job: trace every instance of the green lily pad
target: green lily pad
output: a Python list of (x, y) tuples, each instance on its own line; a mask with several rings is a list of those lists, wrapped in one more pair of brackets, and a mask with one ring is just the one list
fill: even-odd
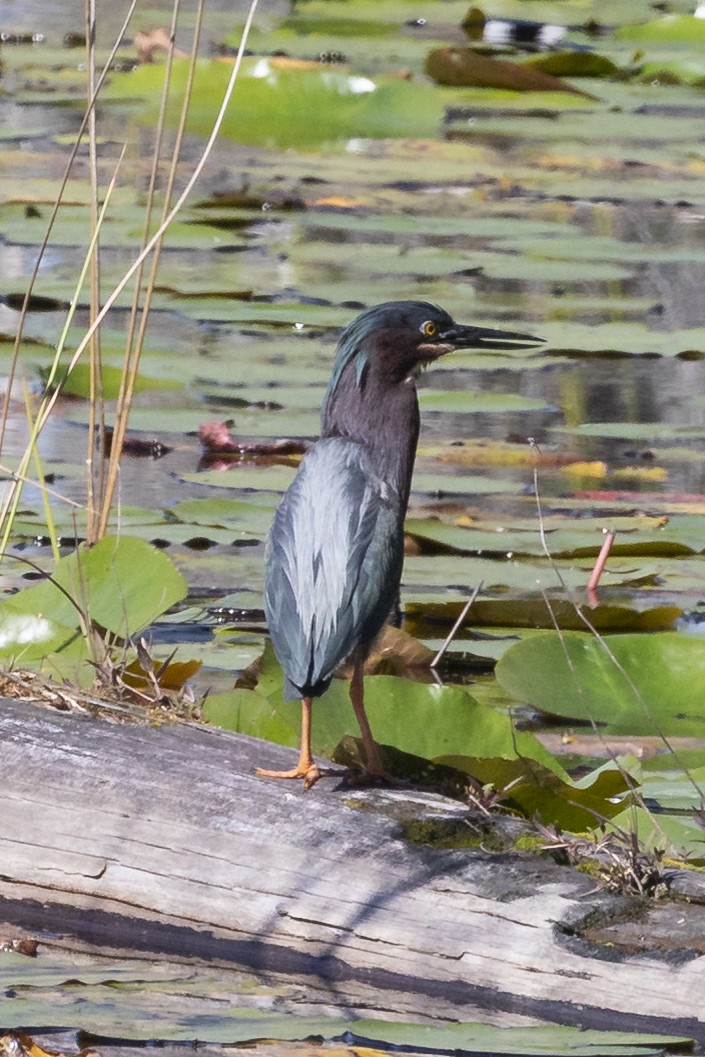
[[(77, 363), (69, 374), (61, 367), (52, 381), (52, 387), (60, 384), (63, 394), (89, 399), (91, 390), (91, 369), (87, 363)], [(104, 399), (109, 400), (118, 399), (124, 372), (121, 368), (103, 363), (101, 370), (101, 382)], [(136, 378), (134, 389), (136, 393), (157, 389), (175, 389), (181, 387), (181, 383), (170, 377), (151, 377), (140, 373)], [(48, 374), (48, 369), (41, 369), (40, 374), (45, 381)]]
[(543, 72), (559, 78), (568, 77), (611, 78), (619, 73), (619, 68), (613, 61), (606, 56), (590, 51), (582, 51), (569, 50), (552, 52), (530, 58), (525, 65), (530, 65)]
[[(390, 77), (375, 80), (326, 67), (299, 68), (274, 59), (254, 58), (243, 63), (234, 99), (222, 126), (222, 134), (242, 143), (304, 148), (352, 137), (406, 137), (433, 136), (440, 126), (443, 112), (441, 97), (429, 87)], [(221, 62), (202, 60), (197, 67), (190, 100), (188, 129), (192, 132), (209, 133), (231, 74), (231, 67)], [(148, 101), (140, 116), (142, 120), (157, 119), (157, 106), (151, 101), (160, 99), (164, 75), (163, 67), (144, 65), (127, 74), (115, 74), (106, 95), (112, 99)], [(188, 72), (187, 61), (176, 60), (173, 65), (168, 120), (177, 122)]]
[(622, 26), (615, 31), (616, 39), (632, 42), (668, 42), (694, 46), (705, 42), (705, 20), (690, 15), (672, 14), (668, 14), (648, 22), (632, 25)]
[(84, 545), (57, 563), (51, 579), (25, 589), (0, 603), (0, 620), (4, 629), (2, 652), (5, 657), (28, 657), (27, 648), (31, 643), (34, 656), (45, 656), (57, 649), (66, 627), (72, 629), (75, 635), (81, 625), (81, 617), (125, 639), (137, 633), (186, 595), (186, 582), (165, 554), (144, 542), (129, 536), (108, 537), (91, 547)]
[(635, 834), (642, 849), (646, 852), (656, 853), (669, 859), (686, 861), (692, 866), (705, 866), (705, 832), (699, 820), (692, 816), (657, 814), (632, 805), (624, 811), (618, 814), (606, 823), (605, 828), (608, 832), (613, 830)]
[(586, 632), (552, 632), (515, 643), (497, 663), (496, 676), (501, 685), (515, 698), (551, 714), (601, 725), (616, 733), (705, 736), (705, 642), (676, 633), (608, 636), (601, 640)]
[[(525, 814), (576, 832), (595, 826), (622, 809), (622, 798), (632, 784), (622, 769), (609, 766), (583, 782), (573, 783), (557, 762), (532, 735), (515, 730), (509, 716), (478, 702), (462, 687), (427, 685), (392, 676), (372, 676), (365, 680), (365, 706), (377, 742), (416, 757), (455, 768), (500, 791), (509, 786), (508, 803)], [(293, 747), (299, 743), (300, 703), (281, 701), (282, 679), (270, 647), (265, 648), (259, 683), (255, 690), (240, 689), (210, 697), (203, 707), (206, 719), (218, 725)], [(313, 751), (330, 757), (344, 736), (360, 734), (345, 684), (335, 680), (328, 692), (313, 707)]]
[(573, 832), (578, 832), (593, 829), (624, 810), (625, 795), (639, 783), (631, 780), (624, 768), (611, 763), (575, 783), (561, 777), (532, 760), (479, 760), (452, 755), (435, 761), (468, 773), (478, 780), (499, 790), (507, 789), (503, 802), (513, 806), (527, 818), (538, 818), (543, 822)]
[(558, 1026), (504, 1027), (468, 1022), (437, 1024), (361, 1019), (332, 1015), (306, 1016), (295, 1013), (298, 995), (294, 983), (263, 982), (251, 974), (156, 962), (133, 957), (128, 963), (104, 958), (96, 965), (74, 954), (44, 950), (41, 957), (33, 959), (5, 952), (0, 969), (0, 986), (4, 994), (3, 1023), (5, 1031), (24, 1030), (31, 1024), (40, 1035), (81, 1024), (83, 1030), (99, 1037), (110, 1037), (119, 1022), (121, 1038), (141, 1045), (165, 1041), (169, 1044), (228, 1046), (265, 1042), (256, 1051), (268, 1050), (275, 1039), (279, 1053), (297, 1050), (312, 1038), (326, 1040), (324, 1047), (338, 1053), (342, 1044), (372, 1053), (400, 1049), (415, 1052), (514, 1055), (520, 1057), (590, 1057), (608, 1053), (612, 1057), (661, 1057), (665, 1052), (684, 1053), (692, 1048), (684, 1038), (629, 1032), (605, 1032)]
[(240, 533), (246, 532), (262, 536), (267, 534), (277, 505), (273, 500), (270, 504), (257, 504), (250, 502), (218, 498), (206, 499), (193, 499), (183, 500), (170, 508), (171, 513), (186, 525), (194, 526), (217, 527), (230, 530), (235, 529)]

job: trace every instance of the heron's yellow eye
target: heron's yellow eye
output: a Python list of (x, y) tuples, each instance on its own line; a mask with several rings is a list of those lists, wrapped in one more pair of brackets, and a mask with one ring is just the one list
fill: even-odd
[(428, 337), (434, 337), (437, 332), (437, 326), (435, 322), (431, 321), (426, 321), (420, 328), (423, 334)]

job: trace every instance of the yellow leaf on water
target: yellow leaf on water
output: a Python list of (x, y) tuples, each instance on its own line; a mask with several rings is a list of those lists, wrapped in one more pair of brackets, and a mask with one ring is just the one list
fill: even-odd
[(603, 461), (584, 462), (575, 462), (565, 466), (563, 471), (572, 475), (582, 477), (594, 477), (601, 478), (606, 476), (607, 472), (607, 466)]
[(643, 480), (655, 482), (666, 481), (668, 478), (668, 470), (662, 467), (631, 467), (620, 468), (614, 472), (614, 477), (620, 479), (626, 478)]
[(512, 466), (555, 465), (556, 457), (551, 453), (538, 452), (527, 444), (514, 444), (501, 441), (477, 441), (469, 440), (462, 443), (435, 447), (429, 446), (423, 448), (420, 455), (436, 458), (443, 462), (458, 465), (503, 465)]
[(332, 195), (313, 199), (312, 205), (318, 207), (322, 206), (333, 207), (341, 209), (353, 209), (358, 208), (363, 204), (361, 200), (346, 196), (338, 195)]

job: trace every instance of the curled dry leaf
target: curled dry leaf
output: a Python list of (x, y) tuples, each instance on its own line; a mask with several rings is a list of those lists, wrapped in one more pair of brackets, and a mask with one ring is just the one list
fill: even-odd
[(283, 439), (263, 441), (245, 441), (233, 436), (227, 422), (212, 421), (202, 424), (199, 429), (199, 440), (206, 453), (210, 455), (252, 455), (273, 456), (299, 454), (304, 454), (308, 447), (306, 442), (294, 439)]
[(564, 81), (530, 66), (515, 63), (480, 54), (471, 48), (448, 47), (432, 50), (426, 60), (425, 71), (436, 83), (449, 86), (466, 86), (512, 90), (516, 91), (565, 92), (589, 98), (596, 98)]

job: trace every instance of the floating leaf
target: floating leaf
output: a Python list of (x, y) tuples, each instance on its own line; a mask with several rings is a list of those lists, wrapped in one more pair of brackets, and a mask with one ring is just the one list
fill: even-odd
[(619, 27), (615, 32), (615, 36), (618, 40), (644, 42), (665, 42), (685, 44), (693, 46), (705, 42), (705, 20), (689, 15), (668, 14), (649, 22)]
[[(184, 662), (173, 661), (163, 666), (157, 661), (154, 665), (155, 679), (161, 689), (175, 691), (183, 689), (187, 682), (195, 676), (201, 667), (202, 661), (192, 659)], [(126, 685), (138, 689), (148, 689), (154, 685), (147, 672), (139, 660), (135, 660), (125, 667), (121, 675)]]
[[(508, 597), (495, 599), (480, 598), (475, 601), (467, 620), (471, 626), (549, 628), (556, 626), (567, 629), (582, 630), (585, 624), (574, 604), (562, 598), (520, 598)], [(585, 614), (593, 627), (600, 631), (660, 631), (673, 628), (677, 619), (682, 616), (682, 610), (675, 606), (658, 606), (641, 611), (624, 606), (604, 604), (588, 610)], [(410, 618), (419, 617), (452, 624), (457, 618), (464, 603), (457, 600), (452, 602), (423, 604), (412, 602), (407, 604), (406, 611)]]
[(0, 604), (0, 624), (4, 632), (2, 650), (5, 657), (21, 656), (28, 640), (45, 655), (57, 649), (57, 636), (63, 634), (55, 625), (63, 625), (76, 631), (80, 626), (80, 613), (89, 621), (123, 638), (136, 634), (186, 595), (186, 581), (166, 555), (143, 541), (129, 536), (116, 537), (108, 536), (92, 546), (82, 545), (73, 553), (58, 562), (51, 579), (22, 590)]
[(419, 679), (426, 672), (429, 682), (433, 677), (429, 666), (435, 655), (435, 651), (424, 645), (421, 641), (399, 628), (388, 625), (383, 628), (375, 643), (373, 649), (366, 662), (365, 673), (384, 674), (399, 676), (409, 676), (416, 672)]
[(369, 1020), (352, 1022), (350, 1032), (360, 1040), (381, 1042), (402, 1052), (448, 1052), (503, 1057), (529, 1055), (544, 1057), (586, 1057), (608, 1054), (615, 1057), (662, 1057), (662, 1046), (669, 1052), (688, 1047), (689, 1041), (672, 1035), (660, 1036), (628, 1032), (606, 1032), (559, 1026), (522, 1026), (518, 1028), (460, 1022), (439, 1025), (434, 1023), (412, 1024), (394, 1021), (384, 1022)]
[(705, 736), (705, 642), (676, 633), (608, 636), (601, 640), (590, 634), (578, 632), (553, 633), (535, 636), (517, 643), (504, 653), (496, 668), (496, 678), (512, 696), (546, 712), (567, 718), (607, 725), (609, 730), (620, 733)]
[[(88, 363), (77, 363), (70, 373), (60, 369), (54, 379), (52, 387), (60, 385), (63, 394), (90, 399), (91, 391), (91, 369)], [(104, 363), (101, 368), (101, 380), (103, 395), (106, 400), (113, 400), (118, 397), (123, 377), (123, 369)], [(183, 384), (171, 377), (151, 377), (140, 373), (135, 380), (135, 393), (156, 389), (178, 389)], [(48, 375), (48, 368), (41, 368), (40, 375), (45, 382)]]
[[(643, 785), (642, 792), (644, 799), (648, 805), (658, 804), (660, 809), (670, 811), (700, 809), (705, 805), (705, 766), (688, 766), (679, 752), (670, 755), (670, 769), (666, 770), (664, 765), (668, 763), (668, 756), (661, 756), (658, 761), (658, 765), (654, 772), (647, 765), (643, 769)], [(698, 750), (701, 760), (703, 750)], [(705, 846), (705, 832), (703, 838)]]
[(686, 84), (695, 87), (702, 87), (705, 83), (705, 62), (700, 56), (695, 57), (684, 57), (676, 59), (657, 59), (643, 64), (639, 71), (638, 79), (649, 85), (659, 84), (668, 85)]
[(551, 52), (531, 58), (525, 65), (530, 66), (556, 78), (573, 77), (608, 78), (616, 76), (619, 72), (618, 66), (609, 58), (594, 52), (570, 50), (570, 51)]
[[(315, 64), (294, 65), (274, 58), (253, 58), (243, 63), (238, 81), (237, 104), (229, 108), (221, 129), (224, 135), (242, 143), (304, 148), (349, 137), (413, 137), (434, 135), (440, 126), (443, 113), (442, 100), (429, 86), (390, 77), (374, 79)], [(202, 60), (197, 67), (190, 97), (188, 128), (193, 132), (209, 134), (231, 73), (229, 63)], [(145, 65), (127, 74), (114, 74), (108, 94), (115, 99), (143, 99), (149, 103), (141, 115), (143, 120), (157, 119), (157, 106), (151, 102), (160, 98), (164, 76), (163, 66)], [(188, 73), (188, 62), (175, 59), (172, 69), (168, 120), (177, 121)]]
[(22, 611), (22, 605), (17, 610), (12, 604), (13, 599), (20, 596), (15, 596), (10, 600), (0, 604), (0, 657), (16, 664), (28, 664), (60, 649), (64, 649), (75, 640), (77, 633), (75, 623), (62, 623), (40, 612)]
[(572, 832), (578, 832), (594, 828), (624, 810), (624, 794), (637, 785), (622, 768), (611, 763), (575, 783), (560, 776), (533, 760), (481, 760), (459, 757), (454, 755), (435, 761), (470, 774), (485, 785), (489, 784), (499, 791), (507, 789), (502, 800), (529, 818), (537, 818), (546, 824), (555, 825)]
[[(632, 785), (622, 770), (610, 765), (588, 779), (575, 784), (532, 735), (516, 730), (507, 715), (477, 702), (464, 688), (422, 684), (391, 676), (373, 676), (365, 679), (365, 706), (376, 740), (404, 753), (470, 774), (477, 780), (500, 791), (511, 786), (506, 802), (525, 814), (576, 832), (589, 828), (622, 809), (621, 797)], [(298, 745), (300, 702), (281, 702), (282, 679), (269, 647), (264, 654), (258, 687), (254, 690), (237, 689), (227, 694), (215, 695), (204, 704), (204, 717), (218, 725), (293, 747)], [(313, 751), (330, 757), (345, 736), (359, 734), (345, 684), (335, 680), (330, 690), (313, 706)]]
[(584, 92), (559, 79), (529, 65), (523, 65), (485, 55), (467, 47), (448, 47), (431, 51), (426, 59), (425, 73), (439, 84), (449, 86), (469, 86), (502, 89), (524, 92), (565, 92), (591, 98)]
[(646, 852), (657, 853), (670, 859), (687, 860), (691, 866), (705, 866), (705, 831), (699, 820), (694, 817), (669, 815), (661, 813), (656, 814), (642, 808), (631, 806), (613, 818), (606, 824), (605, 829), (633, 833), (638, 837), (639, 847)]

